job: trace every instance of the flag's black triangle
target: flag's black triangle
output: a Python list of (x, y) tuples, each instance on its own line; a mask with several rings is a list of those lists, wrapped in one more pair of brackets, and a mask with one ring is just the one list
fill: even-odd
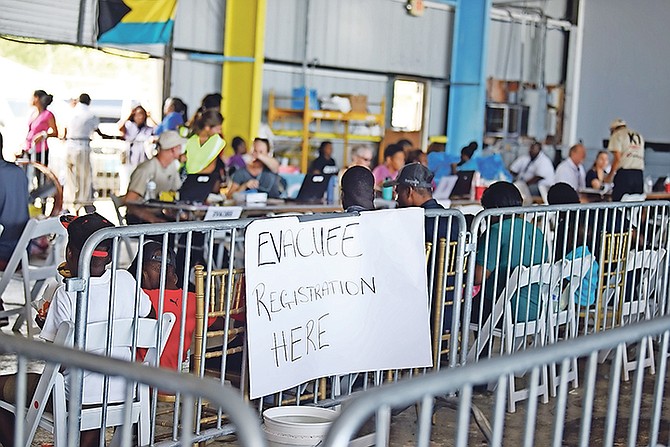
[(126, 5), (122, 0), (99, 0), (98, 34), (98, 37), (111, 29), (117, 25), (125, 15), (131, 11), (131, 8)]

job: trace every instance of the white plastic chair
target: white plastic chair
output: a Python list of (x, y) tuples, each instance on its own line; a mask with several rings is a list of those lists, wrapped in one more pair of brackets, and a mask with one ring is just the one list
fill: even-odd
[[(31, 303), (38, 295), (46, 279), (57, 276), (57, 268), (64, 260), (67, 232), (60, 222), (58, 216), (42, 220), (30, 219), (26, 225), (9, 260), (4, 272), (0, 272), (0, 296), (3, 295), (12, 279), (22, 280), (24, 291), (24, 302), (21, 307), (0, 312), (0, 317), (5, 317), (15, 314), (19, 315), (13, 327), (13, 331), (18, 331), (25, 320), (26, 321), (28, 337), (32, 337), (31, 308)], [(43, 261), (31, 262), (28, 250), (30, 241), (44, 236), (53, 237), (49, 254), (47, 259)]]
[[(548, 338), (548, 344), (556, 343), (559, 339), (559, 328), (564, 327), (564, 338), (573, 338), (577, 336), (577, 319), (574, 298), (583, 283), (583, 280), (592, 267), (593, 261), (593, 256), (589, 254), (572, 260), (562, 260), (554, 264), (554, 277), (561, 281), (567, 281), (566, 287), (559, 291), (558, 309), (550, 309), (549, 319)], [(553, 362), (549, 367), (550, 386), (551, 396), (555, 398), (561, 377), (557, 370), (557, 365)], [(578, 367), (577, 358), (573, 358), (570, 363), (570, 367), (566, 373), (566, 382), (572, 382), (573, 388), (578, 388)]]
[[(125, 213), (121, 214), (121, 208), (127, 208), (122, 198), (112, 193), (111, 192), (110, 197), (114, 206), (118, 222), (120, 226), (126, 226), (127, 224)], [(132, 243), (130, 238), (126, 236), (122, 236), (121, 239), (125, 245), (128, 257), (132, 260), (134, 256), (134, 251), (132, 247)]]
[[(515, 268), (507, 281), (506, 286), (495, 300), (491, 314), (486, 320), (479, 331), (478, 335), (468, 353), (468, 362), (474, 362), (479, 358), (492, 336), (503, 339), (503, 353), (508, 355), (524, 348), (530, 336), (537, 346), (543, 346), (545, 342), (547, 297), (560, 286), (560, 276), (555, 273), (553, 263), (542, 263), (531, 267), (519, 266)], [(539, 284), (540, 288), (537, 319), (521, 322), (512, 321), (514, 317), (511, 300), (521, 288), (529, 288), (534, 284)], [(530, 388), (517, 389), (514, 376), (510, 376), (508, 382), (508, 412), (513, 413), (516, 409), (516, 403), (529, 397)], [(543, 403), (547, 403), (549, 398), (548, 377), (548, 370), (546, 364), (541, 371), (540, 381), (536, 397), (541, 397)], [(478, 330), (477, 324), (470, 324), (470, 330)], [(502, 330), (495, 327), (502, 320)]]
[[(620, 324), (624, 325), (651, 318), (651, 298), (655, 290), (658, 267), (665, 262), (665, 249), (655, 250), (647, 249), (629, 253), (627, 260), (626, 269), (628, 273), (640, 270), (639, 279), (637, 283), (637, 289), (628, 300), (622, 298), (619, 317)], [(637, 369), (637, 360), (629, 360), (627, 349), (622, 349), (623, 379), (629, 381), (629, 373)], [(650, 368), (650, 373), (655, 374), (654, 350), (650, 348), (653, 344), (650, 336), (645, 357), (642, 361), (642, 368)]]
[[(30, 446), (38, 426), (54, 434), (54, 447), (64, 447), (68, 445), (77, 445), (76, 441), (67, 443), (67, 409), (64, 377), (59, 371), (61, 365), (48, 364), (43, 372), (29, 406), (26, 418), (25, 447)], [(158, 338), (159, 320), (141, 318), (137, 320), (137, 330), (136, 347), (148, 349), (143, 363), (153, 365), (162, 353), (176, 317), (171, 313), (164, 313), (161, 320), (160, 338)], [(150, 441), (150, 412), (149, 389), (148, 385), (138, 384), (131, 412), (131, 422), (138, 425), (138, 435), (139, 445), (148, 445)], [(86, 343), (86, 351), (106, 350), (108, 326), (106, 321), (87, 324)], [(111, 346), (132, 348), (134, 329), (133, 319), (121, 319), (113, 321), (113, 334)], [(81, 431), (99, 429), (102, 421), (102, 406), (81, 409)], [(124, 424), (124, 403), (108, 403), (105, 422), (106, 427), (116, 427)], [(54, 342), (71, 346), (72, 340), (73, 326), (71, 322), (63, 322), (59, 328)], [(0, 401), (0, 406), (15, 414), (14, 405)], [(51, 396), (54, 413), (45, 412), (45, 406)]]

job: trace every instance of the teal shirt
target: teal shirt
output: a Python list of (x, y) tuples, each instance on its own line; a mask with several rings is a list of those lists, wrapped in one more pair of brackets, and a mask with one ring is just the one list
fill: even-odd
[[(583, 307), (589, 306), (595, 302), (596, 294), (598, 289), (599, 265), (594, 256), (590, 269), (586, 273), (579, 288), (575, 291), (574, 300), (575, 303)], [(573, 253), (572, 251), (565, 256), (565, 259), (571, 260), (576, 259), (583, 258), (590, 255), (588, 247), (577, 246)]]
[[(512, 273), (515, 267), (522, 265), (526, 266), (537, 265), (547, 260), (547, 253), (542, 232), (532, 224), (520, 218), (506, 218), (501, 222), (494, 223), (480, 238), (476, 258), (476, 264), (484, 267), (492, 273), (485, 281), (484, 299), (492, 300), (499, 296), (506, 284), (508, 274)], [(512, 309), (517, 316), (515, 320), (519, 322), (525, 321), (527, 312), (530, 320), (537, 318), (539, 297), (539, 284), (523, 287), (512, 297)], [(498, 285), (493, 283), (497, 271)], [(485, 265), (485, 248), (488, 253)]]

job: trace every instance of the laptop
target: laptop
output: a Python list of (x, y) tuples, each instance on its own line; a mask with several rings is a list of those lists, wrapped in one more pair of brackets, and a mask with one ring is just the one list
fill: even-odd
[(458, 179), (458, 175), (448, 175), (440, 178), (439, 182), (436, 187), (434, 191), (433, 196), (436, 200), (445, 200), (449, 199), (456, 183)]
[(455, 184), (450, 194), (450, 198), (457, 198), (470, 197), (471, 193), (472, 182), (474, 177), (475, 171), (460, 171), (455, 175), (457, 178)]
[(204, 203), (211, 192), (213, 191), (219, 176), (213, 173), (211, 174), (188, 174), (179, 191), (179, 201)]
[(307, 174), (304, 179), (297, 196), (293, 201), (299, 203), (322, 203), (328, 187), (331, 175), (317, 174)]

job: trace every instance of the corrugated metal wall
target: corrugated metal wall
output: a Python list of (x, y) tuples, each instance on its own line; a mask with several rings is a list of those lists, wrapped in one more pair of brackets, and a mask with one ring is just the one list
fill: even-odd
[[(13, 35), (43, 39), (59, 42), (76, 44), (80, 5), (80, 0), (0, 0), (0, 32)], [(94, 10), (97, 6), (97, 0), (85, 0), (86, 9), (84, 25), (84, 45), (91, 45), (93, 41), (95, 18)]]
[[(266, 57), (276, 63), (268, 66), (264, 75), (264, 91), (273, 89), (280, 95), (289, 95), (293, 88), (302, 86), (305, 82), (302, 69), (296, 65), (302, 64), (306, 46), (306, 58), (310, 66), (306, 80), (308, 86), (317, 90), (319, 96), (335, 93), (366, 94), (371, 102), (380, 102), (383, 97), (390, 101), (389, 90), (395, 75), (405, 75), (419, 79), (431, 78), (446, 79), (449, 75), (453, 13), (447, 9), (428, 8), (424, 16), (417, 18), (407, 15), (401, 2), (390, 0), (341, 0), (335, 1), (311, 0), (308, 13), (307, 0), (276, 0), (268, 2), (265, 50)], [(437, 84), (429, 87), (430, 120), (427, 134), (445, 134), (446, 88)], [(307, 39), (305, 39), (306, 17), (309, 22)]]
[[(403, 2), (393, 0), (310, 0), (308, 13), (307, 0), (267, 0), (265, 55), (273, 64), (268, 65), (264, 75), (264, 91), (275, 90), (279, 94), (287, 94), (305, 82), (300, 66), (306, 51), (307, 59), (316, 70), (310, 70), (306, 82), (320, 94), (343, 93), (367, 94), (371, 102), (378, 102), (384, 97), (389, 98), (390, 84), (396, 74), (446, 80), (449, 74), (453, 12), (446, 7), (428, 8), (423, 17), (417, 18), (405, 14)], [(189, 60), (186, 55), (189, 50), (222, 54), (225, 16), (225, 0), (179, 0), (173, 43), (177, 53), (172, 65), (170, 93), (182, 97), (193, 112), (203, 95), (221, 89), (221, 64)], [(0, 0), (0, 32), (42, 38), (71, 43), (76, 42), (80, 0)], [(528, 67), (522, 68), (521, 61), (523, 26), (494, 22), (491, 29), (489, 59), (489, 75), (500, 78), (519, 79), (522, 71), (528, 74)], [(444, 134), (447, 92), (444, 82), (431, 82), (428, 102), (430, 106), (428, 135)], [(561, 80), (564, 37), (560, 31), (548, 31), (545, 83), (556, 83)], [(86, 0), (85, 43), (92, 45), (96, 0)], [(539, 3), (550, 17), (563, 18), (568, 0)], [(309, 33), (305, 40), (305, 27), (308, 20)]]
[(225, 17), (225, 1), (219, 0), (179, 0), (175, 22), (173, 45), (178, 53), (173, 60), (171, 78), (170, 95), (182, 98), (189, 107), (189, 114), (193, 114), (199, 105), (200, 101), (207, 93), (220, 92), (222, 83), (222, 67), (220, 63), (209, 63), (183, 59), (187, 55), (180, 50), (203, 52), (217, 54), (223, 54), (223, 41)]

